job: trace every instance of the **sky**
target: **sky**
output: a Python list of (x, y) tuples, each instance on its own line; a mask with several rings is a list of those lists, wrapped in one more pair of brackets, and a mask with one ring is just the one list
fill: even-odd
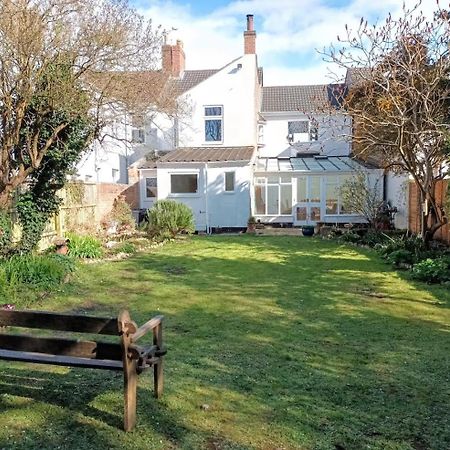
[[(318, 84), (333, 81), (329, 71), (336, 72), (332, 65), (323, 61), (323, 56), (318, 52), (337, 42), (337, 36), (345, 31), (346, 24), (351, 28), (357, 28), (362, 16), (371, 23), (383, 21), (390, 12), (395, 17), (401, 13), (403, 0), (204, 0), (180, 1), (176, 0), (130, 0), (131, 4), (156, 25), (161, 25), (165, 30), (170, 30), (169, 39), (173, 42), (177, 39), (183, 40), (186, 57), (186, 69), (213, 69), (221, 67), (243, 54), (243, 32), (246, 27), (246, 14), (254, 14), (255, 28), (257, 35), (256, 45), (259, 65), (264, 67), (264, 86), (279, 85)], [(429, 14), (436, 9), (436, 0), (423, 0), (421, 7), (425, 14)], [(406, 6), (413, 6), (417, 0), (405, 0)]]

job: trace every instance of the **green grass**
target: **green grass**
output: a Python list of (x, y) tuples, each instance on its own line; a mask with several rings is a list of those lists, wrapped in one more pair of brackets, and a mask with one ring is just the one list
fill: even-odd
[(235, 237), (199, 237), (172, 243), (150, 253), (139, 253), (124, 261), (83, 265), (78, 277), (65, 291), (40, 303), (39, 308), (116, 315), (121, 308), (128, 308), (139, 324), (158, 312), (166, 315), (165, 336), (169, 350), (166, 360), (166, 384), (163, 399), (157, 402), (152, 399), (151, 373), (140, 375), (138, 395), (138, 423), (134, 433), (121, 432), (123, 402), (121, 373), (2, 362), (0, 368), (0, 449), (205, 449), (210, 450), (341, 449), (444, 450), (450, 441), (449, 394), (450, 315), (449, 310), (450, 291), (410, 281), (401, 272), (394, 272), (372, 251), (346, 247), (333, 242), (295, 237)]

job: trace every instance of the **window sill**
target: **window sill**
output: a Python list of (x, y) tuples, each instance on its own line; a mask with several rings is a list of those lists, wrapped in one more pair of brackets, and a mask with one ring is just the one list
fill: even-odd
[(171, 193), (166, 197), (171, 198), (182, 198), (186, 197), (193, 198), (199, 198), (201, 194), (197, 193)]

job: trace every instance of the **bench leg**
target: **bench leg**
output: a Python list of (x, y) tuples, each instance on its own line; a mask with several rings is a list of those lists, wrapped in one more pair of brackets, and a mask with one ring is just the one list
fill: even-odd
[[(162, 396), (164, 380), (163, 375), (163, 359), (162, 355), (159, 359), (158, 363), (154, 365), (154, 397), (158, 399)], [(162, 328), (162, 324), (160, 324), (153, 329), (153, 343), (159, 348), (157, 349), (162, 349), (163, 345)]]
[(135, 427), (136, 421), (136, 404), (137, 382), (137, 374), (136, 370), (137, 362), (138, 361), (129, 359), (126, 369), (124, 367), (124, 431), (131, 431)]

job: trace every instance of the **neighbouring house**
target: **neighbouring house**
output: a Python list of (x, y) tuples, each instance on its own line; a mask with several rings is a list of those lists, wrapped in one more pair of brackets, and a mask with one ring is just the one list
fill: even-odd
[[(149, 118), (131, 118), (128, 132), (134, 142), (125, 152), (125, 160), (139, 181), (140, 209), (149, 209), (157, 199), (173, 199), (184, 203), (193, 210), (197, 230), (210, 232), (221, 229), (244, 229), (251, 215), (261, 222), (290, 226), (312, 225), (318, 223), (362, 223), (364, 218), (345, 209), (339, 194), (341, 184), (356, 173), (365, 172), (368, 185), (380, 187), (380, 196), (398, 206), (403, 179), (389, 174), (385, 176), (382, 170), (352, 157), (351, 122), (340, 110), (342, 97), (348, 88), (346, 82), (340, 84), (297, 86), (263, 86), (263, 70), (258, 64), (253, 16), (248, 14), (244, 40), (244, 54), (218, 69), (202, 70), (185, 70), (185, 54), (181, 40), (162, 47), (162, 70), (169, 75), (177, 90), (178, 101), (185, 113), (172, 117), (154, 114)], [(407, 215), (405, 201), (397, 218), (397, 226), (404, 227)]]

